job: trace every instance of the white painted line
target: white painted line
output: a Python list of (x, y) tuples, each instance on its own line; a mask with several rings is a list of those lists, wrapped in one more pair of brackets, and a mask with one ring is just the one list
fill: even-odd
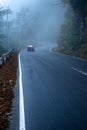
[(21, 66), (20, 57), (20, 53), (19, 55), (19, 130), (26, 130), (25, 125), (25, 118), (24, 105), (23, 91), (22, 80), (22, 75)]
[(73, 67), (72, 68), (72, 69), (82, 74), (87, 76), (87, 73), (77, 69)]

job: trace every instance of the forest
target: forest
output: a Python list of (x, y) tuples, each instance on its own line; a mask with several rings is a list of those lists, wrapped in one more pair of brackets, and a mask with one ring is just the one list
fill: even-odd
[[(61, 27), (61, 32), (57, 34), (60, 35), (57, 40), (58, 46), (55, 50), (68, 54), (71, 54), (85, 58), (87, 58), (87, 0), (62, 0), (67, 9), (65, 16), (65, 20)], [(22, 7), (17, 13), (15, 18), (10, 22), (8, 20), (8, 15), (11, 14), (11, 10), (7, 8), (8, 9), (4, 9), (1, 5), (0, 8), (0, 55), (10, 48), (13, 47), (24, 47), (27, 45), (27, 41), (29, 41), (29, 37), (33, 37), (33, 39), (37, 40), (37, 36), (36, 35), (39, 28), (41, 28), (38, 26), (44, 23), (38, 23), (41, 22), (39, 16), (36, 16), (32, 15), (30, 9), (27, 7)], [(63, 10), (62, 7), (61, 10)], [(23, 44), (20, 43), (24, 42), (23, 43)], [(33, 29), (32, 27), (33, 24)], [(57, 6), (59, 6), (58, 4)], [(46, 26), (48, 26), (47, 24)], [(39, 33), (38, 35), (40, 35)], [(57, 26), (56, 27), (57, 29)]]
[(11, 10), (7, 8), (5, 9), (3, 9), (5, 8), (0, 5), (0, 55), (4, 53), (8, 50), (8, 46), (7, 48), (8, 44), (7, 46), (8, 38), (7, 34), (8, 36), (8, 23), (7, 18), (9, 13), (10, 15), (11, 11)]
[(67, 4), (68, 8), (66, 14), (65, 22), (62, 26), (61, 29), (61, 33), (60, 40), (58, 42), (59, 47), (58, 48), (57, 47), (58, 51), (68, 54), (70, 54), (75, 55), (83, 58), (87, 58), (87, 1), (85, 0), (63, 0), (64, 3)]

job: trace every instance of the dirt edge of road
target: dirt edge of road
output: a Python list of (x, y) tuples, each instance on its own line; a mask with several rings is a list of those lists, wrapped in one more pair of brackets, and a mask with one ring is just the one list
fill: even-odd
[(63, 54), (77, 57), (83, 59), (87, 60), (87, 52), (85, 51), (84, 53), (84, 50), (80, 49), (77, 51), (64, 50), (57, 48), (53, 48), (52, 51), (54, 52)]
[(12, 103), (14, 100), (13, 101), (14, 97), (14, 92), (13, 90), (16, 82), (17, 76), (18, 60), (18, 52), (14, 52), (10, 57), (11, 58), (7, 61), (6, 61), (5, 65), (1, 68), (0, 69), (0, 130), (6, 130), (9, 126), (9, 122), (8, 117), (9, 117), (11, 113)]

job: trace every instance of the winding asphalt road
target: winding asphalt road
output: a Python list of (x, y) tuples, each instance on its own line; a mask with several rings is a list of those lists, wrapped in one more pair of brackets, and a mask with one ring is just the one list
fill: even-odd
[(34, 52), (28, 52), (25, 50), (20, 53), (20, 60), (21, 66), (23, 94), (24, 100), (24, 108), (25, 128), (27, 130), (87, 130), (87, 61), (78, 59), (68, 56), (53, 53), (48, 50), (43, 49), (41, 50), (37, 50)]

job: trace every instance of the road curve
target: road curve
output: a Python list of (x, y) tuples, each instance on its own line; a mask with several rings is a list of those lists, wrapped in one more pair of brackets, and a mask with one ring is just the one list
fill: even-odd
[(28, 52), (25, 50), (20, 53), (20, 59), (22, 71), (22, 81), (23, 89), (24, 101), (25, 121), (26, 130), (87, 130), (87, 74), (87, 61), (83, 61), (72, 57), (58, 54), (59, 55), (49, 52), (51, 51), (43, 50), (41, 51), (37, 50), (34, 52)]

